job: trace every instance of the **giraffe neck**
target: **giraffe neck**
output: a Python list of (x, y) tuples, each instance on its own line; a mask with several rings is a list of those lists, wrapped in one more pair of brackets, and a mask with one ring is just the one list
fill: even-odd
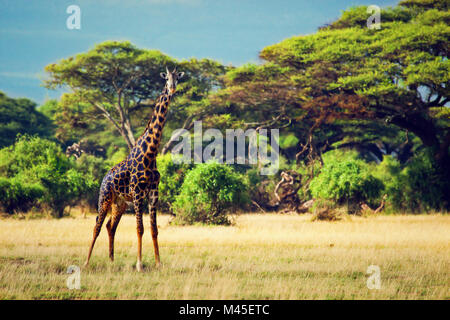
[(148, 148), (147, 153), (153, 153), (155, 157), (158, 151), (160, 143), (162, 137), (162, 133), (165, 122), (169, 104), (172, 96), (169, 92), (168, 88), (166, 86), (163, 92), (158, 98), (151, 118), (143, 135), (146, 138), (151, 137), (151, 147), (153, 148)]

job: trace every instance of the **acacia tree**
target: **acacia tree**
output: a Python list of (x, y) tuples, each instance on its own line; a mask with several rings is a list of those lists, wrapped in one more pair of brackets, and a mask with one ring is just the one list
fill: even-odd
[[(288, 67), (283, 67), (271, 62), (258, 66), (249, 64), (229, 71), (224, 78), (225, 88), (210, 97), (213, 104), (224, 105), (223, 112), (229, 119), (229, 125), (238, 126), (242, 128), (280, 128), (280, 152), (290, 159), (295, 158), (297, 162), (319, 156), (320, 161), (320, 154), (335, 148), (355, 148), (359, 150), (365, 155), (378, 161), (382, 161), (383, 153), (393, 150), (402, 155), (401, 159), (407, 159), (413, 146), (413, 141), (412, 137), (405, 142), (405, 134), (393, 125), (376, 123), (372, 121), (362, 120), (363, 114), (358, 118), (355, 114), (348, 113), (347, 118), (326, 112), (320, 107), (311, 107), (307, 105), (308, 98), (306, 94), (307, 90), (292, 79), (293, 71)], [(343, 100), (338, 103), (345, 104), (348, 108), (356, 102), (350, 99)], [(283, 143), (283, 138), (293, 137), (290, 141), (297, 141), (300, 143)], [(321, 76), (326, 78), (328, 74), (324, 73)], [(317, 83), (321, 83), (317, 75)], [(315, 86), (311, 84), (311, 91)]]
[[(264, 49), (261, 54), (262, 58), (290, 68), (293, 82), (305, 87), (306, 101), (305, 108), (321, 108), (322, 113), (332, 117), (369, 119), (380, 122), (390, 123), (414, 134), (421, 139), (422, 143), (433, 150), (437, 162), (447, 175), (449, 160), (448, 148), (450, 143), (448, 113), (450, 64), (449, 59), (450, 12), (435, 9), (425, 10), (398, 8), (385, 10), (386, 16), (391, 19), (383, 22), (381, 30), (370, 30), (365, 25), (367, 14), (360, 16), (366, 7), (351, 9), (337, 22), (313, 35), (295, 37)], [(351, 23), (351, 27), (340, 27)]]
[(176, 129), (180, 128), (190, 130), (193, 126), (195, 120), (202, 120), (209, 116), (216, 114), (218, 112), (217, 107), (212, 104), (209, 98), (210, 93), (212, 93), (223, 87), (222, 76), (232, 67), (227, 67), (213, 60), (205, 59), (198, 60), (194, 58), (192, 59), (179, 62), (178, 69), (184, 71), (186, 80), (178, 85), (177, 90), (177, 94), (169, 110), (171, 114), (171, 121), (167, 126), (165, 131), (171, 135), (169, 139), (164, 138), (164, 145), (161, 150), (161, 154), (165, 154), (169, 152), (179, 138), (182, 131), (180, 129), (179, 134), (171, 134)]
[(149, 100), (154, 99), (161, 90), (162, 80), (159, 75), (167, 66), (173, 68), (176, 61), (156, 50), (148, 50), (138, 49), (129, 42), (107, 41), (97, 45), (90, 51), (60, 61), (56, 64), (49, 64), (45, 69), (51, 78), (44, 83), (49, 88), (54, 88), (62, 86), (70, 88), (72, 92), (66, 95), (64, 99), (69, 103), (79, 102), (90, 106), (90, 116), (100, 114), (109, 121), (125, 140), (130, 150), (134, 145), (135, 139), (131, 115), (146, 106), (151, 106)]
[[(89, 51), (47, 66), (46, 70), (51, 78), (44, 84), (51, 89), (60, 86), (68, 87), (72, 91), (63, 95), (57, 105), (46, 106), (46, 109), (51, 109), (52, 117), (58, 125), (57, 135), (61, 140), (71, 142), (78, 136), (96, 137), (98, 143), (99, 131), (111, 132), (107, 127), (111, 125), (123, 138), (130, 150), (134, 146), (136, 136), (140, 134), (139, 128), (145, 127), (149, 113), (148, 108), (153, 108), (155, 100), (164, 86), (164, 80), (160, 78), (160, 72), (165, 71), (166, 66), (170, 68), (176, 67), (186, 73), (182, 82), (178, 84), (178, 92), (170, 108), (172, 122), (167, 124), (163, 141), (162, 153), (169, 152), (174, 140), (165, 137), (175, 129), (181, 127), (188, 129), (192, 126), (193, 120), (199, 118), (209, 110), (207, 99), (208, 93), (220, 86), (219, 77), (228, 69), (219, 63), (209, 59), (177, 61), (156, 50), (139, 49), (128, 42), (106, 41)], [(102, 136), (102, 141), (110, 139)]]
[[(228, 76), (231, 85), (222, 93), (229, 101), (239, 104), (237, 97), (244, 103), (252, 104), (267, 114), (265, 118), (269, 122), (283, 114), (314, 129), (320, 128), (321, 135), (329, 126), (346, 125), (351, 121), (357, 125), (368, 123), (378, 128), (378, 135), (385, 135), (384, 128), (396, 128), (417, 137), (422, 145), (432, 150), (437, 168), (443, 181), (450, 181), (450, 159), (449, 154), (450, 136), (449, 87), (450, 63), (449, 59), (450, 15), (447, 0), (410, 0), (402, 2), (400, 6), (381, 10), (382, 24), (380, 30), (371, 30), (365, 25), (369, 16), (366, 7), (353, 8), (343, 13), (342, 17), (330, 25), (323, 27), (315, 34), (293, 37), (263, 49), (259, 56), (266, 62), (262, 65), (240, 68)], [(326, 139), (341, 138), (339, 131)], [(277, 70), (271, 74), (266, 70)], [(347, 130), (347, 136), (353, 132)]]

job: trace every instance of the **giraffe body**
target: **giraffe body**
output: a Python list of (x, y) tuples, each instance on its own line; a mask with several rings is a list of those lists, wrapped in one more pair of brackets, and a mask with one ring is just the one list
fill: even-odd
[(106, 225), (109, 237), (109, 258), (114, 261), (114, 238), (117, 226), (127, 206), (126, 202), (133, 202), (137, 224), (138, 248), (138, 257), (136, 266), (138, 271), (142, 271), (141, 253), (142, 249), (142, 237), (144, 230), (142, 219), (142, 204), (148, 196), (151, 230), (157, 266), (160, 261), (157, 237), (158, 233), (156, 221), (156, 206), (158, 199), (158, 187), (160, 176), (156, 164), (156, 158), (169, 105), (172, 96), (175, 92), (177, 81), (184, 73), (170, 72), (166, 69), (168, 74), (161, 74), (167, 81), (163, 92), (158, 99), (152, 117), (149, 121), (145, 130), (134, 146), (127, 158), (108, 171), (102, 182), (99, 195), (98, 210), (98, 215), (86, 264), (87, 267), (96, 240), (98, 236), (107, 213), (111, 210), (111, 216)]
[[(124, 201), (133, 201), (135, 196), (139, 199), (146, 197), (150, 190), (156, 189), (159, 182), (160, 176), (156, 164), (156, 152), (159, 142), (151, 137), (151, 131), (147, 130), (137, 142), (136, 145), (126, 159), (111, 169), (105, 176), (101, 186), (98, 207), (101, 208), (104, 202), (111, 198), (112, 194)], [(153, 152), (150, 150), (156, 150)]]

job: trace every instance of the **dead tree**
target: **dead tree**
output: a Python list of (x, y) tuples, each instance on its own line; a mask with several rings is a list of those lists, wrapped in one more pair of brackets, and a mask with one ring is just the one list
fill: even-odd
[(387, 197), (387, 195), (385, 194), (382, 199), (380, 206), (376, 209), (375, 210), (370, 208), (366, 203), (362, 202), (361, 203), (360, 205), (363, 213), (372, 214), (377, 214), (383, 210), (385, 203), (385, 201)]
[(76, 159), (78, 159), (84, 151), (82, 150), (81, 145), (82, 142), (81, 141), (78, 143), (74, 143), (66, 149), (66, 156), (69, 157), (73, 155)]
[(293, 211), (300, 213), (299, 209), (301, 205), (301, 202), (299, 198), (297, 193), (301, 187), (301, 180), (302, 176), (298, 173), (294, 171), (282, 171), (281, 174), (281, 179), (275, 188), (274, 193), (277, 200), (276, 206), (280, 208), (284, 208), (281, 212), (283, 213)]

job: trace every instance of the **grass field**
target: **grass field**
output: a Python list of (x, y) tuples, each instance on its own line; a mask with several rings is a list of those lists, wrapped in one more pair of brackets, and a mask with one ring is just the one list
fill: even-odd
[[(116, 237), (116, 261), (110, 264), (108, 257), (107, 233), (104, 226), (94, 249), (91, 265), (86, 269), (81, 268), (81, 290), (71, 290), (66, 287), (67, 269), (70, 265), (82, 265), (85, 260), (96, 216), (92, 215), (85, 219), (77, 217), (58, 219), (17, 220), (8, 218), (0, 220), (0, 299), (450, 299), (450, 217), (443, 215), (352, 217), (336, 222), (310, 222), (311, 215), (239, 215), (233, 227), (183, 227), (168, 225), (169, 216), (159, 216), (160, 235), (161, 267), (155, 268), (149, 228), (149, 218), (145, 216), (144, 253), (144, 273), (135, 272), (136, 250), (135, 216), (125, 216), (119, 225)], [(369, 276), (366, 272), (369, 265), (379, 265), (381, 273), (381, 288), (369, 290), (366, 283)]]

